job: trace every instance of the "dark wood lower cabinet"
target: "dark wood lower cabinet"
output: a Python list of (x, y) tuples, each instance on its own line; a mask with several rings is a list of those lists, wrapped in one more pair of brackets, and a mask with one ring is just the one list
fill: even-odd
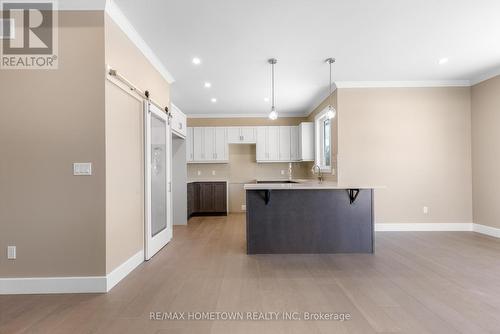
[(188, 218), (194, 215), (227, 215), (227, 182), (194, 182), (188, 184), (187, 196), (188, 208)]

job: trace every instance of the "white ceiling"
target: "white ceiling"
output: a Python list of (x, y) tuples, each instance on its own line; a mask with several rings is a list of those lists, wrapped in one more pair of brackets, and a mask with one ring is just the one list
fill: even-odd
[[(271, 57), (279, 58), (276, 66), (277, 88), (277, 109), (281, 116), (308, 112), (327, 95), (328, 67), (323, 60), (331, 56), (337, 59), (334, 69), (334, 79), (339, 82), (382, 81), (417, 81), (462, 84), (496, 70), (500, 65), (500, 0), (242, 0), (114, 0), (120, 9), (176, 80), (172, 87), (172, 101), (187, 114), (204, 114), (251, 115), (268, 113), (271, 105), (263, 99), (270, 96), (270, 66), (266, 60)], [(194, 56), (202, 60), (201, 65), (195, 66), (191, 61)], [(439, 65), (438, 60), (444, 57), (450, 58), (446, 65)], [(205, 80), (212, 83), (210, 90), (203, 87)], [(217, 97), (217, 103), (209, 102), (212, 97)]]

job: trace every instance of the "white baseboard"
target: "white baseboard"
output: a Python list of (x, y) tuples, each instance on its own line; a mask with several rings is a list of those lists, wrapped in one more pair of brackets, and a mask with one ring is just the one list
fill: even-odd
[(106, 279), (107, 277), (106, 291), (109, 291), (124, 278), (137, 267), (144, 262), (144, 250), (141, 250), (127, 260), (107, 275)]
[(474, 224), (473, 230), (475, 232), (487, 235), (498, 238), (500, 238), (500, 228), (496, 228), (484, 225), (478, 224)]
[(66, 293), (101, 293), (106, 292), (106, 276), (90, 276), (88, 277), (44, 277), (22, 278), (0, 278), (0, 295), (15, 294), (43, 294)]
[(473, 231), (473, 223), (375, 223), (375, 231)]
[(132, 271), (144, 261), (144, 251), (141, 250), (111, 272), (105, 276), (71, 277), (43, 277), (21, 278), (0, 278), (0, 295), (15, 294), (43, 294), (76, 293), (104, 293), (109, 291)]

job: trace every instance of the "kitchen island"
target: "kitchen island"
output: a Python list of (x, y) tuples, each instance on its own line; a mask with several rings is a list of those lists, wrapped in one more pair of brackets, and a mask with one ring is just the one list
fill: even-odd
[(255, 183), (245, 184), (246, 196), (246, 222), (247, 254), (272, 254), (301, 253), (305, 254), (322, 253), (374, 253), (374, 222), (373, 205), (374, 187), (354, 185), (344, 185), (334, 182), (309, 180), (274, 181), (260, 181)]

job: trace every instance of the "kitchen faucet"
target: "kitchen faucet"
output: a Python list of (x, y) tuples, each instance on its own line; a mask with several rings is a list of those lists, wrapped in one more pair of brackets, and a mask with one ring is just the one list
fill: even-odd
[(312, 170), (311, 170), (314, 176), (316, 174), (316, 170), (317, 168), (318, 181), (321, 182), (323, 181), (323, 175), (321, 169), (321, 167), (319, 165), (315, 164), (314, 166), (313, 164)]
[(288, 178), (291, 182), (292, 178), (292, 163), (289, 163), (288, 170)]

